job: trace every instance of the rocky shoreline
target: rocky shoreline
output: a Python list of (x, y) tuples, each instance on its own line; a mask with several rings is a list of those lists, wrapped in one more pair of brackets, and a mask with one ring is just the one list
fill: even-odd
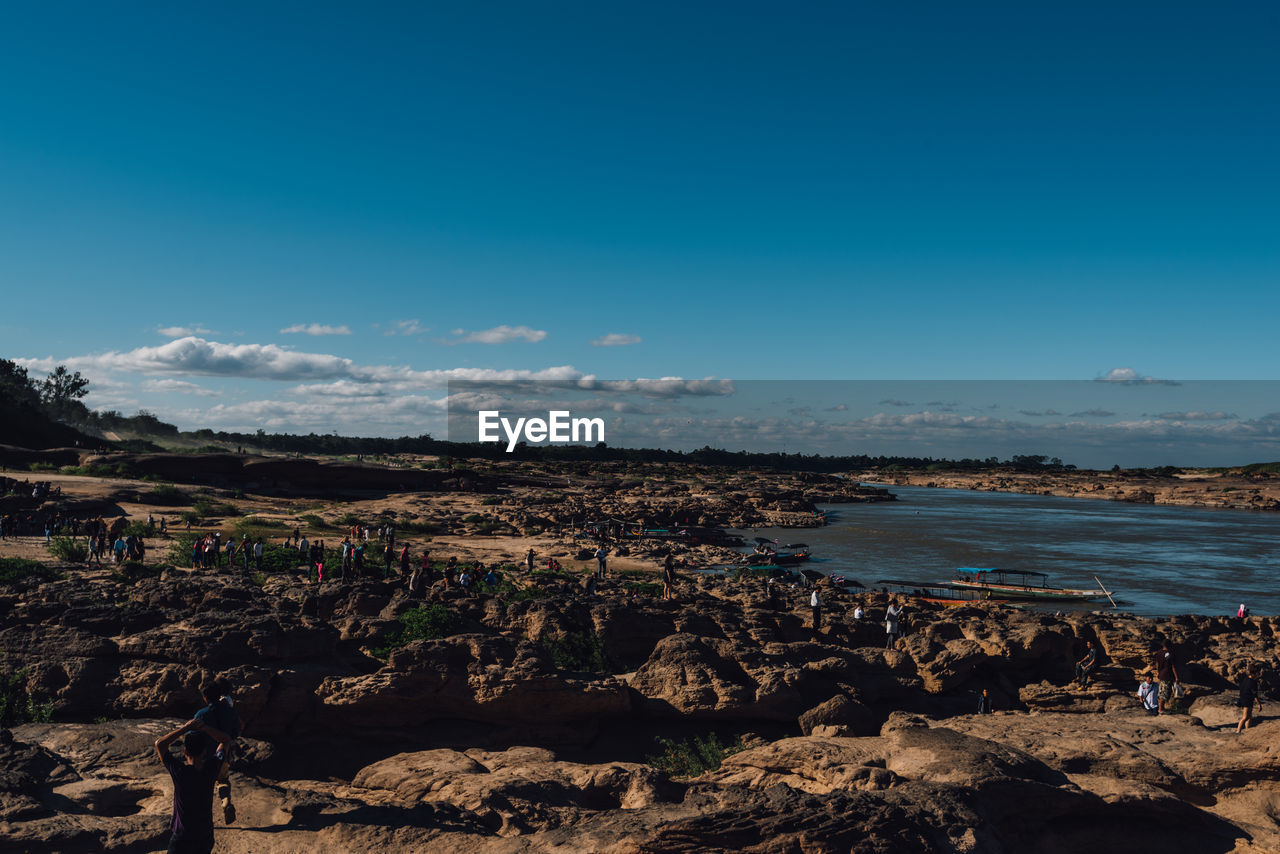
[[(259, 587), (233, 576), (174, 572), (125, 586), (106, 578), (70, 578), (0, 595), (0, 647), (8, 666), (26, 670), (25, 691), (53, 700), (55, 723), (18, 725), (0, 744), (0, 837), (6, 850), (135, 852), (162, 848), (168, 816), (168, 778), (150, 753), (150, 740), (198, 707), (197, 686), (215, 675), (231, 680), (246, 729), (246, 753), (234, 771), (241, 818), (218, 831), (219, 851), (377, 850), (488, 851), (926, 851), (1119, 850), (1134, 825), (1154, 825), (1166, 851), (1275, 851), (1280, 844), (1280, 746), (1271, 717), (1237, 737), (1230, 690), (1242, 667), (1257, 662), (1272, 680), (1280, 670), (1280, 619), (1184, 617), (1158, 621), (1102, 612), (1044, 615), (988, 605), (953, 609), (913, 605), (899, 650), (885, 650), (879, 623), (854, 623), (851, 596), (832, 592), (824, 630), (814, 635), (798, 592), (773, 611), (757, 581), (683, 580), (676, 603), (636, 596), (610, 580), (588, 596), (574, 581), (551, 582), (544, 595), (520, 600), (437, 589), (417, 603), (397, 583), (370, 581), (318, 590), (283, 578)], [(1181, 659), (1190, 712), (1153, 719), (1141, 714), (1133, 694), (1154, 638), (1168, 638)], [(746, 746), (714, 770), (684, 780), (649, 764), (662, 739), (678, 740), (713, 732)], [(456, 618), (448, 634), (374, 653), (399, 627), (398, 616), (421, 606), (442, 608)], [(1086, 638), (1104, 651), (1098, 680), (1087, 690), (1070, 689), (1071, 665)], [(592, 638), (599, 658), (565, 656), (570, 640)], [(972, 716), (981, 686), (996, 696), (996, 715)], [(883, 612), (884, 595), (862, 596), (871, 613)]]
[[(578, 535), (584, 524), (614, 517), (651, 526), (818, 525), (817, 504), (893, 500), (890, 492), (823, 475), (622, 465), (423, 468), (417, 489), (387, 486), (416, 461), (384, 466), (277, 460), (272, 481), (242, 479), (251, 459), (185, 465), (177, 454), (112, 462), (115, 478), (50, 471), (58, 508), (146, 518), (155, 482), (137, 477), (178, 477), (183, 501), (206, 501), (199, 527), (332, 537), (350, 517), (395, 519), (420, 548), (503, 566), (503, 585), (474, 595), (438, 583), (414, 597), (401, 576), (316, 585), (300, 572), (195, 571), (169, 564), (134, 573), (56, 563), (31, 536), (0, 542), (0, 555), (38, 558), (55, 578), (13, 575), (0, 590), (0, 653), (7, 714), (23, 721), (0, 732), (0, 851), (140, 853), (164, 849), (172, 788), (151, 743), (199, 707), (198, 687), (215, 677), (228, 680), (247, 729), (232, 777), (240, 816), (217, 829), (219, 852), (648, 852), (1066, 852), (1070, 850), (1263, 853), (1280, 850), (1280, 742), (1270, 706), (1255, 728), (1236, 735), (1233, 685), (1246, 666), (1260, 667), (1269, 704), (1280, 676), (1280, 618), (1174, 617), (1156, 620), (1105, 611), (1050, 614), (981, 603), (956, 609), (911, 603), (897, 649), (884, 648), (885, 593), (827, 588), (822, 630), (812, 631), (806, 590), (787, 588), (776, 603), (759, 578), (682, 574), (674, 602), (657, 597), (656, 572), (666, 552), (695, 564), (729, 560), (737, 551), (711, 542), (645, 540), (617, 543), (604, 581), (589, 581)], [(1172, 643), (1188, 695), (1178, 713), (1151, 719), (1139, 709), (1135, 689), (1157, 640)], [(1090, 688), (1069, 685), (1086, 640), (1102, 650), (1102, 663)], [(527, 548), (562, 560), (564, 570), (528, 572), (519, 563)], [(974, 715), (983, 688), (994, 698), (995, 714)], [(19, 512), (33, 511), (19, 489), (9, 499)], [(852, 618), (859, 601), (869, 619)]]
[(1105, 471), (1020, 472), (1010, 470), (964, 471), (940, 469), (926, 472), (869, 470), (851, 473), (851, 477), (889, 486), (915, 486), (1120, 501), (1134, 503), (1241, 510), (1280, 511), (1280, 474), (1264, 471), (1254, 472), (1187, 469), (1167, 474), (1138, 471), (1109, 472)]

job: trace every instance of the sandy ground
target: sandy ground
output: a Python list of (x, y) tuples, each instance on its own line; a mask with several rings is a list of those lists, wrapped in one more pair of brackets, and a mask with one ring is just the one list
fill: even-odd
[[(304, 496), (281, 498), (247, 494), (242, 498), (231, 497), (228, 492), (199, 485), (176, 485), (190, 493), (208, 490), (213, 501), (236, 505), (243, 517), (210, 518), (191, 527), (192, 532), (221, 531), (225, 538), (231, 535), (239, 518), (250, 516), (282, 523), (287, 527), (259, 529), (264, 538), (280, 544), (297, 528), (310, 540), (322, 539), (329, 549), (341, 543), (346, 530), (315, 529), (297, 517), (314, 514), (333, 521), (350, 513), (371, 522), (387, 512), (403, 518), (406, 513), (418, 518), (414, 521), (434, 521), (444, 512), (467, 514), (484, 512), (483, 495), (414, 492), (354, 501), (327, 501), (321, 497)], [(402, 531), (396, 541), (410, 546), (411, 554), (419, 555), (424, 547), (430, 549), (434, 561), (456, 556), (461, 562), (514, 563), (523, 566), (528, 549), (534, 549), (537, 566), (545, 566), (549, 557), (555, 557), (566, 571), (591, 572), (595, 562), (575, 559), (579, 548), (589, 544), (584, 539), (580, 545), (566, 531), (561, 537), (549, 532), (535, 536), (450, 533), (430, 536)], [(122, 493), (145, 492), (156, 485), (145, 481), (25, 471), (0, 471), (0, 475), (21, 480), (46, 481), (62, 489), (64, 499), (110, 499), (131, 521), (144, 520), (151, 514), (158, 525), (161, 518), (168, 520), (169, 537), (154, 536), (147, 543), (155, 555), (167, 555), (167, 542), (187, 529), (181, 517), (190, 507), (158, 507), (122, 497)], [(0, 542), (0, 556), (52, 561), (41, 537), (12, 537)], [(609, 571), (638, 570), (660, 573), (660, 564), (650, 559), (611, 555), (608, 563)], [(104, 514), (108, 521), (116, 516)]]

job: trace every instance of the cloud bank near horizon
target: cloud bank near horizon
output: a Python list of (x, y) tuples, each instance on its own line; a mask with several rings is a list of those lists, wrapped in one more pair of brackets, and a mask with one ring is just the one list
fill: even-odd
[[(1237, 402), (1183, 397), (1195, 390), (1123, 369), (1106, 382), (1085, 381), (1068, 386), (1093, 390), (1090, 400), (1050, 406), (1045, 398), (1022, 408), (1015, 401), (963, 400), (970, 387), (963, 382), (922, 392), (910, 383), (843, 384), (837, 399), (802, 399), (805, 383), (671, 377), (608, 381), (568, 365), (528, 368), (453, 367), (422, 369), (406, 365), (363, 364), (335, 353), (310, 352), (272, 344), (232, 344), (189, 335), (159, 345), (80, 356), (15, 360), (35, 373), (62, 363), (92, 379), (89, 405), (102, 410), (142, 406), (186, 429), (208, 428), (237, 431), (340, 432), (355, 435), (446, 435), (450, 404), (497, 408), (517, 396), (550, 409), (558, 398), (538, 394), (549, 387), (574, 395), (574, 410), (611, 419), (610, 443), (691, 449), (707, 445), (735, 450), (788, 450), (806, 453), (973, 457), (1042, 453), (1082, 465), (1214, 465), (1280, 459), (1280, 413), (1241, 408)], [(192, 405), (202, 398), (220, 398), (208, 406)], [(758, 383), (768, 390), (767, 396), (752, 390)], [(1057, 391), (1046, 382), (1032, 389)]]

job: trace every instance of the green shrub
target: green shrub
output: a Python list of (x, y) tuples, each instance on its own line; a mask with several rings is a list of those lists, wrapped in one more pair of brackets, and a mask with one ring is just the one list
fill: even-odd
[(250, 582), (257, 587), (263, 587), (266, 581), (266, 577), (263, 573), (254, 571), (250, 574)]
[(674, 777), (692, 778), (719, 768), (726, 757), (746, 749), (740, 738), (736, 738), (727, 745), (722, 744), (715, 732), (705, 737), (694, 737), (680, 742), (659, 736), (656, 741), (663, 752), (646, 757), (649, 765)]
[[(264, 541), (264, 550), (262, 564), (262, 571), (270, 573), (293, 573), (301, 563), (298, 550), (294, 548), (287, 548), (282, 546), (269, 544)], [(329, 549), (326, 558), (326, 565), (334, 558), (334, 551)]]
[(35, 561), (19, 558), (0, 558), (0, 586), (14, 586), (24, 579), (30, 578), (42, 581), (60, 580), (64, 574), (52, 568)]
[(502, 498), (497, 496), (489, 496), (481, 500), (481, 506), (491, 506), (503, 504)]
[(141, 495), (140, 500), (144, 503), (149, 505), (170, 507), (181, 506), (187, 506), (191, 504), (191, 499), (185, 492), (170, 484), (163, 484)]
[(71, 537), (59, 536), (52, 539), (45, 547), (52, 555), (63, 561), (71, 563), (84, 563), (88, 557), (88, 548), (87, 541), (79, 541)]
[(458, 633), (463, 623), (457, 614), (445, 606), (437, 604), (429, 606), (420, 606), (407, 611), (398, 618), (401, 625), (397, 632), (390, 637), (385, 645), (375, 650), (376, 655), (385, 657), (393, 650), (414, 641), (444, 638)]
[(299, 516), (299, 520), (310, 528), (317, 530), (331, 530), (335, 527), (318, 515), (313, 513)]
[(58, 470), (58, 466), (50, 463), (41, 462), (29, 463), (28, 470), (32, 472), (52, 472)]
[(149, 537), (155, 535), (155, 527), (142, 520), (137, 520), (127, 524), (122, 535), (127, 536), (132, 535), (140, 537)]
[(182, 532), (175, 534), (173, 540), (170, 545), (168, 558), (169, 562), (176, 566), (190, 566), (193, 543), (199, 537), (195, 534)]
[(52, 720), (53, 705), (51, 701), (43, 700), (37, 695), (29, 693), (26, 687), (28, 670), (24, 668), (12, 673), (0, 673), (0, 727), (9, 727), (27, 723), (48, 723)]
[(559, 637), (543, 634), (538, 643), (552, 660), (557, 669), (581, 672), (605, 673), (612, 672), (602, 639), (594, 630), (583, 630), (567, 633)]

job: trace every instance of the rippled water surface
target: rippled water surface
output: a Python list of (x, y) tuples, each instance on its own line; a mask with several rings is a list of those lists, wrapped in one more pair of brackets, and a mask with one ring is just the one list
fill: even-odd
[(1123, 610), (1146, 615), (1234, 613), (1242, 601), (1256, 614), (1280, 614), (1280, 514), (1141, 505), (1107, 501), (913, 487), (891, 487), (900, 500), (887, 504), (829, 506), (834, 521), (824, 529), (806, 530), (761, 529), (746, 535), (765, 535), (789, 542), (801, 540), (813, 546), (812, 568), (825, 572), (840, 571), (870, 586), (879, 578), (937, 581), (949, 579), (960, 565), (1048, 572), (1050, 585), (1095, 588), (1094, 575), (1115, 595)]

